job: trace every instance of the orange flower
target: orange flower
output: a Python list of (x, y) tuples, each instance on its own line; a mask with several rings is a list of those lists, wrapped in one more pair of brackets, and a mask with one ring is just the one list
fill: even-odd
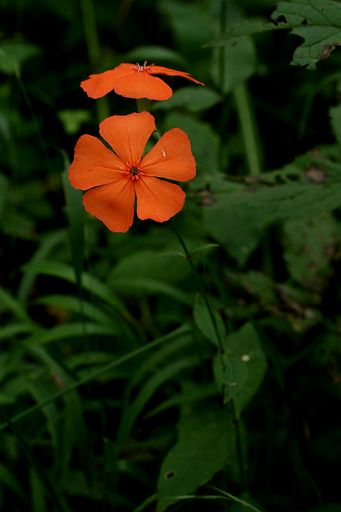
[(167, 131), (144, 157), (143, 154), (146, 144), (155, 128), (154, 116), (146, 112), (127, 115), (115, 115), (106, 119), (100, 123), (100, 134), (114, 151), (107, 148), (98, 138), (88, 135), (81, 136), (76, 145), (74, 159), (69, 170), (69, 181), (74, 188), (88, 191), (83, 195), (83, 203), (85, 210), (102, 221), (113, 232), (126, 232), (133, 223), (135, 199), (137, 200), (137, 215), (141, 220), (152, 219), (158, 222), (165, 222), (184, 208), (185, 194), (179, 186), (164, 180), (164, 178), (184, 182), (195, 178), (196, 166), (191, 150), (189, 139), (183, 130), (176, 128)]
[(86, 92), (89, 97), (96, 99), (101, 97), (113, 90), (118, 94), (125, 97), (138, 99), (143, 98), (147, 98), (153, 100), (166, 100), (172, 96), (172, 90), (163, 80), (152, 75), (158, 75), (181, 76), (191, 81), (201, 85), (206, 85), (192, 77), (189, 73), (175, 70), (153, 64), (149, 65), (145, 61), (143, 65), (135, 64), (123, 63), (111, 70), (106, 71), (99, 74), (93, 74), (87, 79), (81, 82), (82, 89)]

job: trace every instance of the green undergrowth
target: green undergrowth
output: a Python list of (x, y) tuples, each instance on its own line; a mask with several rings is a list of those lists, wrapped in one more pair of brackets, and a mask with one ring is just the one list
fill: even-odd
[[(171, 0), (132, 2), (45, 0), (2, 1), (0, 34), (0, 511), (75, 512), (89, 508), (110, 512), (201, 512), (339, 512), (341, 505), (339, 482), (341, 429), (336, 420), (340, 408), (341, 144), (341, 2), (332, 0), (253, 1)], [(109, 115), (136, 111), (134, 101), (111, 94), (98, 102), (88, 99), (78, 84), (91, 73), (107, 70), (122, 62), (146, 61), (187, 71), (207, 85), (203, 88), (174, 77), (165, 78), (175, 91), (171, 99), (151, 104), (161, 134), (177, 126), (188, 134), (197, 165), (197, 178), (183, 186), (187, 196), (184, 210), (172, 221), (163, 224), (136, 220), (128, 234), (110, 233), (99, 221), (84, 212), (80, 192), (71, 188), (66, 175), (80, 134), (98, 135), (98, 121)]]

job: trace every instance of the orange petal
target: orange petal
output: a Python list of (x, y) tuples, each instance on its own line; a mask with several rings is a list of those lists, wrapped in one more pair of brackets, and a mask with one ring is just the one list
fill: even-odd
[(190, 142), (185, 132), (177, 127), (166, 132), (143, 159), (140, 165), (141, 169), (145, 175), (166, 178), (179, 181), (187, 181), (194, 178), (196, 174), (196, 163), (191, 151)]
[(85, 210), (103, 222), (110, 231), (117, 232), (127, 232), (133, 221), (134, 212), (135, 194), (133, 182), (128, 178), (122, 178), (110, 184), (97, 187), (86, 192), (83, 197), (83, 203)]
[(154, 65), (151, 65), (147, 67), (150, 74), (159, 74), (171, 76), (180, 76), (198, 84), (201, 85), (205, 86), (205, 84), (199, 81), (190, 75), (189, 73), (181, 71), (171, 69), (166, 67)]
[(81, 86), (88, 96), (95, 99), (103, 96), (113, 90), (117, 93), (125, 97), (138, 99), (145, 98), (156, 100), (164, 100), (172, 97), (172, 90), (167, 84), (160, 79), (149, 75), (147, 71), (141, 67), (140, 71), (136, 64), (123, 63), (113, 69), (99, 74), (92, 74), (88, 79), (81, 82)]
[(94, 187), (110, 183), (119, 177), (125, 169), (124, 163), (97, 138), (89, 135), (82, 135), (78, 141), (75, 147), (74, 159), (69, 169), (68, 175), (71, 185), (75, 188), (85, 190)]
[(137, 215), (141, 220), (152, 219), (158, 222), (162, 222), (166, 221), (182, 210), (185, 200), (185, 194), (179, 186), (153, 177), (144, 176), (135, 182), (135, 188), (137, 199)]
[(118, 116), (119, 115), (112, 116), (103, 120), (100, 124), (100, 133), (104, 139), (108, 142), (120, 158), (129, 166), (138, 164), (142, 157), (145, 146), (148, 140), (155, 128), (155, 121), (153, 116), (147, 112), (141, 112)]

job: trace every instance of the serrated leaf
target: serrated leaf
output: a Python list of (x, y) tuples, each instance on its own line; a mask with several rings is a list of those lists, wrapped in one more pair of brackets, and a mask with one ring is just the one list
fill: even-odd
[(232, 456), (234, 441), (234, 430), (231, 418), (226, 408), (202, 407), (196, 411), (191, 413), (191, 417), (180, 425), (180, 437), (176, 445), (170, 450), (161, 467), (157, 490), (158, 502), (157, 512), (163, 512), (170, 505), (177, 501), (178, 497), (191, 493), (200, 486), (206, 483), (221, 469), (230, 462)]
[[(324, 158), (315, 159), (310, 157), (306, 157), (288, 166), (297, 177), (297, 181), (278, 184), (271, 186), (265, 186), (255, 183), (250, 186), (239, 185), (237, 189), (226, 191), (217, 190), (215, 201), (211, 206), (203, 208), (203, 216), (207, 231), (216, 240), (225, 246), (229, 254), (237, 260), (240, 265), (244, 265), (250, 255), (257, 246), (265, 228), (276, 222), (292, 219), (302, 219), (333, 210), (341, 205), (341, 166), (330, 162)], [(269, 184), (271, 183), (271, 174), (276, 178), (277, 172), (262, 175), (270, 179)], [(282, 174), (285, 180), (285, 167)]]
[(341, 9), (340, 3), (332, 0), (293, 0), (290, 2), (285, 1), (279, 3), (277, 8), (271, 16), (275, 20), (284, 17), (289, 25), (294, 29), (290, 32), (301, 37), (305, 40), (294, 52), (292, 63), (294, 65), (305, 66), (309, 69), (314, 69), (317, 62), (327, 58), (335, 48), (341, 44)]
[(266, 371), (267, 365), (266, 358), (261, 346), (257, 333), (251, 324), (247, 322), (239, 331), (228, 336), (224, 343), (225, 354), (216, 357), (214, 368), (215, 368), (215, 376), (219, 389), (223, 390), (225, 403), (233, 399), (238, 417), (257, 391), (262, 381)]

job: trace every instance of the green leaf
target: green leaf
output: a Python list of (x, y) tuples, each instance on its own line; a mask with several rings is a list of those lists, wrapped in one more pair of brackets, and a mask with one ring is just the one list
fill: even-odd
[(177, 108), (182, 109), (182, 108), (190, 112), (200, 112), (208, 109), (222, 101), (222, 97), (215, 91), (207, 87), (203, 88), (196, 86), (189, 86), (178, 89), (174, 92), (172, 97), (166, 101), (158, 102), (153, 106), (153, 110), (171, 110)]
[(81, 126), (85, 123), (90, 122), (91, 118), (91, 114), (90, 111), (83, 109), (66, 109), (58, 112), (58, 117), (62, 123), (64, 128), (65, 132), (70, 135), (74, 135), (80, 130)]
[(234, 23), (228, 26), (223, 35), (219, 37), (209, 41), (205, 43), (204, 47), (217, 47), (234, 46), (239, 39), (246, 36), (267, 31), (271, 31), (281, 29), (286, 29), (290, 28), (290, 24), (285, 24), (283, 23), (276, 25), (274, 23), (261, 21), (262, 20), (244, 20), (237, 23)]
[(161, 63), (168, 63), (182, 67), (186, 68), (186, 61), (181, 54), (169, 48), (160, 46), (152, 45), (148, 45), (144, 46), (139, 46), (134, 48), (128, 52), (124, 54), (125, 62), (135, 62), (140, 61), (141, 65), (146, 59), (149, 63), (161, 65)]
[(225, 329), (225, 325), (219, 313), (212, 303), (211, 299), (207, 298), (208, 301), (210, 301), (210, 307), (213, 317), (213, 319), (208, 308), (207, 304), (202, 295), (197, 294), (195, 298), (193, 313), (194, 319), (197, 326), (206, 338), (214, 344), (219, 346), (225, 336), (226, 331)]
[(290, 1), (278, 2), (278, 6), (272, 16), (275, 21), (284, 16), (289, 26), (293, 27), (291, 33), (301, 37), (305, 40), (294, 52), (292, 63), (294, 65), (305, 66), (309, 69), (314, 69), (319, 61), (328, 58), (331, 53), (337, 46), (341, 45), (341, 14), (340, 3), (332, 0), (294, 0)]
[(253, 75), (255, 74), (257, 67), (257, 58), (255, 46), (251, 37), (241, 37), (233, 47), (226, 47), (223, 51), (224, 67), (223, 65), (224, 75), (220, 76), (221, 65), (220, 56), (220, 51), (216, 50), (214, 53), (214, 57), (212, 67), (212, 76), (217, 86), (226, 94), (249, 79)]
[[(24, 266), (24, 272), (36, 274), (40, 274), (52, 276), (60, 278), (72, 283), (76, 283), (75, 274), (73, 268), (63, 263), (52, 261), (32, 261)], [(82, 285), (87, 291), (100, 298), (125, 315), (125, 308), (123, 304), (111, 288), (102, 283), (94, 277), (86, 273), (83, 273), (82, 278)]]
[(25, 339), (25, 343), (34, 345), (37, 344), (44, 344), (76, 337), (77, 338), (84, 339), (88, 336), (94, 335), (97, 336), (107, 336), (111, 337), (118, 334), (117, 329), (113, 326), (104, 326), (93, 323), (79, 322), (64, 324), (54, 326), (52, 329), (46, 330), (36, 333)]
[(27, 61), (36, 56), (40, 54), (41, 50), (38, 46), (29, 43), (15, 42), (5, 42), (0, 45), (0, 71), (5, 74), (11, 75), (19, 72), (23, 64)]
[(22, 304), (15, 298), (6, 290), (0, 286), (0, 312), (4, 310), (8, 310), (12, 312), (16, 318), (21, 320), (26, 323), (30, 323), (31, 322), (30, 318)]
[[(266, 227), (277, 222), (289, 219), (302, 219), (333, 210), (341, 205), (341, 164), (334, 164), (324, 157), (318, 159), (305, 155), (282, 170), (281, 175), (282, 183), (278, 179), (278, 172), (263, 174), (257, 179), (249, 185), (231, 184), (230, 190), (221, 190), (221, 186), (212, 191), (213, 195), (213, 204), (202, 209), (205, 226), (209, 234), (220, 243), (224, 245), (228, 253), (237, 260), (240, 265), (244, 265), (250, 255), (257, 246)], [(286, 180), (286, 173), (291, 174), (295, 181)], [(268, 186), (264, 185), (268, 180)]]
[(257, 333), (251, 324), (247, 322), (239, 331), (228, 336), (224, 343), (225, 354), (217, 356), (214, 364), (216, 381), (218, 385), (219, 389), (223, 390), (225, 403), (231, 400), (235, 401), (234, 402), (238, 417), (250, 401), (257, 391), (264, 377), (267, 366), (266, 358), (261, 346), (259, 338)]
[(183, 54), (189, 57), (194, 54), (198, 56), (198, 49), (209, 39), (213, 37), (215, 29), (215, 24), (212, 16), (209, 16), (208, 12), (199, 5), (185, 3), (174, 0), (162, 0), (159, 4), (160, 9), (167, 17), (173, 31), (178, 46)]
[(169, 380), (172, 379), (184, 370), (191, 368), (198, 365), (199, 361), (197, 357), (189, 357), (185, 358), (179, 358), (179, 360), (172, 362), (164, 367), (157, 370), (159, 371), (143, 384), (136, 398), (124, 411), (120, 425), (119, 430), (117, 443), (120, 448), (122, 448), (125, 441), (129, 435), (136, 419), (143, 409), (146, 404), (160, 386)]
[(179, 426), (181, 435), (177, 443), (169, 452), (162, 464), (159, 477), (157, 494), (158, 498), (158, 512), (162, 512), (182, 496), (193, 492), (200, 486), (209, 482), (214, 475), (231, 461), (234, 448), (234, 429), (231, 418), (226, 408), (212, 407), (201, 407), (192, 413), (189, 419), (183, 419)]
[(197, 162), (198, 167), (204, 171), (212, 173), (219, 169), (218, 158), (219, 140), (217, 135), (210, 126), (209, 124), (198, 120), (188, 114), (177, 112), (173, 112), (167, 115), (165, 122), (165, 129), (167, 130), (176, 127), (183, 129), (189, 137), (193, 153)]
[(284, 226), (284, 245), (285, 251), (284, 256), (288, 270), (293, 279), (308, 289), (317, 293), (321, 292), (327, 283), (333, 271), (330, 260), (341, 242), (341, 237), (339, 233), (339, 226), (333, 217), (330, 214), (326, 213), (318, 216), (312, 217), (308, 220), (294, 220), (286, 222)]

